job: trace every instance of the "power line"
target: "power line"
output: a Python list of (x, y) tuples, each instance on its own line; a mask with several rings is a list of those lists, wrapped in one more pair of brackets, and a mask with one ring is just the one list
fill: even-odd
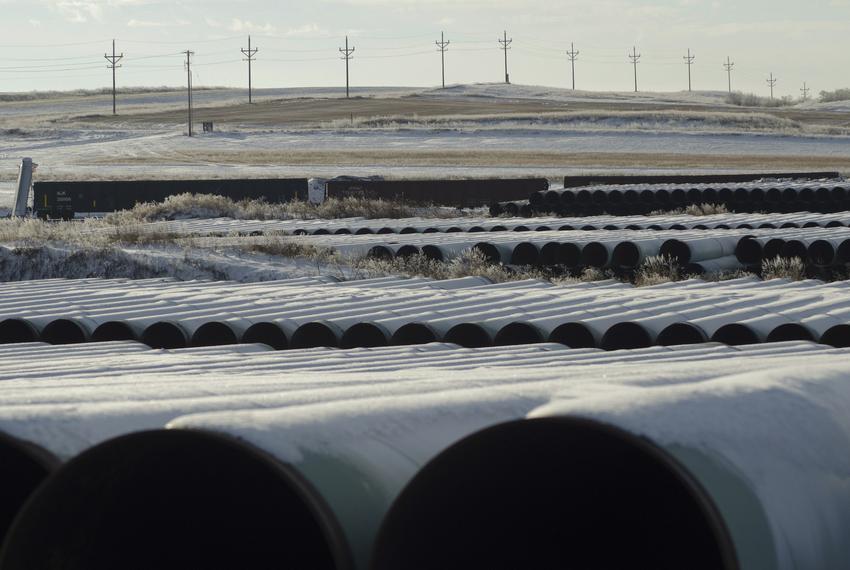
[(504, 39), (499, 39), (500, 49), (504, 51), (505, 75), (505, 83), (510, 85), (510, 79), (508, 69), (508, 52), (511, 48), (510, 46), (513, 40), (507, 38), (506, 30), (504, 32)]
[(112, 45), (112, 55), (104, 54), (104, 57), (109, 63), (108, 69), (111, 69), (112, 73), (112, 89), (113, 111), (113, 116), (117, 115), (117, 103), (116, 74), (116, 69), (122, 66), (118, 64), (124, 57), (123, 51), (121, 54), (116, 54), (116, 48), (115, 41), (113, 38)]
[(774, 97), (774, 88), (777, 82), (777, 81), (776, 77), (775, 79), (772, 72), (770, 74), (770, 78), (766, 80), (767, 83), (770, 87), (770, 95), (771, 101)]
[(575, 63), (580, 52), (575, 50), (574, 43), (571, 43), (571, 50), (566, 52), (569, 59), (570, 59), (572, 72), (572, 90), (575, 90)]
[(445, 53), (448, 47), (451, 42), (444, 39), (444, 32), (441, 32), (441, 40), (436, 42), (438, 49), (441, 53), (442, 84), (442, 88), (445, 89)]
[(187, 72), (187, 83), (188, 105), (188, 136), (193, 137), (193, 107), (192, 84), (191, 61), (191, 57), (195, 54), (190, 50), (184, 52), (186, 56), (185, 64)]
[(349, 87), (349, 63), (352, 58), (353, 60), (353, 53), (355, 52), (355, 48), (353, 45), (349, 50), (348, 36), (346, 36), (345, 41), (345, 48), (339, 48), (339, 50), (343, 55), (341, 59), (345, 59), (346, 79), (346, 98), (350, 98)]
[(695, 55), (691, 55), (690, 48), (688, 48), (688, 55), (683, 57), (688, 68), (688, 91), (690, 92), (692, 91), (691, 70), (693, 63), (695, 59)]
[(731, 72), (734, 67), (735, 63), (730, 61), (732, 60), (727, 56), (727, 62), (723, 66), (727, 72), (728, 80), (728, 92), (730, 93), (732, 92), (731, 81)]
[(258, 51), (258, 48), (251, 49), (251, 37), (249, 34), (248, 39), (248, 49), (241, 49), (241, 51), (246, 57), (245, 61), (249, 62), (248, 63), (248, 74), (249, 96), (249, 104), (252, 104), (252, 63)]
[(633, 46), (633, 52), (628, 56), (632, 63), (634, 68), (634, 88), (635, 92), (639, 92), (638, 91), (637, 68), (641, 55), (636, 52), (636, 47)]
[(807, 101), (809, 97), (810, 88), (808, 88), (806, 83), (804, 80), (803, 86), (800, 90), (802, 94), (802, 99), (803, 101)]

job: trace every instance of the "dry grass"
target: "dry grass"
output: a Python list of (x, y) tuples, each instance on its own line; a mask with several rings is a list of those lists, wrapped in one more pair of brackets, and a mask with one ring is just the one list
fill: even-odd
[(658, 210), (650, 212), (648, 216), (690, 215), (698, 217), (719, 214), (725, 214), (730, 213), (724, 204), (697, 204), (672, 210)]
[(168, 197), (165, 201), (139, 204), (131, 209), (108, 215), (105, 220), (108, 224), (119, 226), (135, 223), (192, 218), (210, 218), (225, 217), (248, 220), (335, 219), (358, 217), (369, 219), (396, 219), (412, 217), (447, 217), (449, 210), (435, 207), (416, 207), (402, 202), (358, 197), (331, 198), (318, 205), (299, 200), (277, 204), (273, 204), (260, 200), (247, 200), (235, 201), (229, 198), (217, 195), (186, 193)]
[(678, 281), (683, 278), (679, 267), (676, 261), (670, 256), (653, 256), (645, 259), (637, 271), (634, 280), (636, 287), (647, 286), (670, 282)]
[(801, 281), (807, 278), (806, 263), (801, 259), (796, 257), (788, 259), (780, 257), (762, 261), (762, 278), (766, 280), (775, 279), (788, 279), (794, 281)]

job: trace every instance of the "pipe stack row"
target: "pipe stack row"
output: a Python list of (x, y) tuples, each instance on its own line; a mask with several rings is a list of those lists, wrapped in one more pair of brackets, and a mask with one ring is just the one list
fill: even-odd
[[(360, 218), (332, 220), (241, 220), (229, 218), (191, 219), (143, 224), (136, 226), (121, 226), (126, 231), (158, 232), (188, 236), (251, 236), (284, 234), (325, 236), (330, 235), (368, 236), (373, 235), (433, 233), (551, 231), (639, 229), (657, 230), (668, 229), (740, 229), (811, 227), (833, 227), (850, 226), (850, 212), (843, 211), (824, 215), (808, 212), (777, 214), (718, 214), (699, 216), (677, 214), (655, 215), (556, 217), (519, 218), (499, 217), (412, 218), (367, 220)], [(111, 228), (99, 228), (92, 231), (111, 232)]]
[(498, 203), (491, 208), (491, 213), (528, 216), (551, 212), (561, 215), (595, 215), (606, 213), (617, 215), (645, 214), (653, 211), (670, 210), (703, 204), (722, 205), (733, 212), (767, 212), (776, 213), (806, 211), (824, 213), (837, 212), (850, 209), (850, 184), (841, 179), (800, 182), (796, 181), (765, 181), (730, 185), (704, 184), (683, 185), (655, 184), (589, 186), (574, 188), (557, 188), (532, 193), (527, 201)]
[(386, 278), (366, 282), (330, 283), (309, 279), (256, 284), (216, 283), (163, 283), (161, 288), (154, 282), (65, 282), (61, 280), (3, 285), (0, 289), (0, 343), (44, 342), (55, 344), (136, 340), (157, 348), (263, 343), (277, 349), (324, 347), (370, 347), (448, 342), (467, 347), (505, 346), (551, 342), (575, 348), (602, 348), (608, 350), (716, 342), (732, 345), (804, 340), (840, 347), (850, 346), (850, 283), (824, 284), (818, 281), (795, 282), (744, 278), (722, 282), (686, 281), (639, 288), (613, 281), (554, 285), (537, 280), (492, 284), (478, 277), (446, 281)]
[[(3, 469), (0, 570), (61, 567), (70, 570), (130, 567), (177, 569), (189, 567), (362, 569), (435, 568), (760, 568), (825, 570), (850, 566), (850, 548), (842, 538), (850, 529), (850, 491), (841, 483), (850, 446), (848, 353), (794, 342), (769, 351), (754, 346), (735, 353), (721, 347), (685, 348), (623, 363), (614, 355), (583, 366), (564, 364), (518, 360), (510, 366), (454, 368), (428, 359), (451, 347), (433, 347), (395, 355), (411, 364), (400, 369), (357, 371), (366, 351), (347, 352), (354, 369), (334, 372), (287, 366), (288, 359), (276, 358), (282, 369), (257, 375), (254, 358), (269, 360), (266, 351), (224, 349), (152, 353), (137, 346), (0, 348), (0, 374), (9, 373), (27, 356), (34, 356), (32, 375), (0, 380), (0, 458)], [(219, 374), (209, 369), (195, 378), (190, 364), (232, 357)], [(461, 358), (485, 357), (477, 351), (461, 351)]]

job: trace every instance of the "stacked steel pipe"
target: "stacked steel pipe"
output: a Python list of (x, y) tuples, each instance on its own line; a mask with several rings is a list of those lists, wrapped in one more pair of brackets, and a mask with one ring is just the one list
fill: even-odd
[(610, 350), (658, 345), (695, 344), (711, 341), (734, 345), (809, 339), (838, 347), (850, 346), (850, 288), (847, 283), (768, 281), (746, 278), (722, 282), (689, 281), (637, 288), (616, 281), (557, 285), (537, 280), (492, 285), (481, 277), (444, 281), (385, 278), (366, 282), (338, 283), (306, 279), (256, 284), (93, 281), (82, 283), (55, 281), (3, 285), (0, 289), (0, 343), (43, 341), (54, 344), (135, 340), (157, 348), (262, 343), (277, 349), (321, 347), (366, 347), (450, 342), (469, 347), (555, 342), (575, 348), (599, 347)]
[[(4, 511), (11, 519), (0, 559), (0, 570), (47, 567), (56, 559), (69, 570), (115, 567), (131, 553), (135, 565), (172, 569), (187, 567), (411, 568), (456, 567), (547, 567), (564, 563), (564, 549), (577, 566), (679, 568), (838, 568), (850, 564), (850, 551), (842, 541), (811, 540), (811, 536), (842, 536), (849, 527), (850, 494), (834, 481), (844, 465), (837, 451), (850, 445), (850, 430), (842, 419), (850, 402), (846, 379), (849, 354), (805, 343), (790, 343), (765, 351), (763, 347), (635, 351), (631, 362), (621, 362), (618, 355), (575, 355), (599, 360), (576, 367), (568, 349), (545, 347), (565, 356), (563, 361), (523, 361), (523, 347), (507, 367), (455, 367), (457, 360), (486, 355), (439, 345), (401, 352), (347, 351), (354, 371), (314, 371), (306, 353), (303, 368), (288, 366), (289, 360), (255, 347), (179, 352), (146, 351), (132, 343), (105, 347), (14, 347), (0, 349), (0, 369), (10, 374), (21, 354), (33, 354), (39, 362), (29, 378), (3, 380), (0, 401), (0, 453), (4, 468)], [(401, 367), (371, 371), (369, 362), (382, 355)], [(196, 378), (183, 372), (195, 363), (206, 371)], [(601, 548), (612, 540), (632, 546), (627, 550)], [(203, 362), (221, 358), (219, 374)], [(46, 464), (38, 473), (26, 468), (32, 463)], [(255, 357), (268, 366), (258, 376)]]
[(645, 214), (657, 210), (673, 210), (702, 204), (721, 205), (734, 212), (770, 212), (775, 213), (805, 211), (824, 213), (843, 211), (850, 207), (850, 185), (842, 179), (799, 182), (777, 180), (727, 184), (696, 184), (688, 185), (654, 184), (588, 186), (575, 188), (556, 188), (532, 193), (527, 201), (498, 203), (492, 207), (491, 213), (530, 216), (540, 213), (555, 212), (561, 215), (596, 215), (604, 213), (619, 215)]

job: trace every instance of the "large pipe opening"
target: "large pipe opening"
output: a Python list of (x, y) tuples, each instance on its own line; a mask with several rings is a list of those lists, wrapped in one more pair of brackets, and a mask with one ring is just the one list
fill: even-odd
[(427, 344), (437, 342), (438, 336), (434, 330), (426, 324), (422, 323), (408, 323), (396, 330), (392, 337), (391, 341), (392, 345), (400, 346), (401, 345), (414, 345)]
[(761, 262), (763, 254), (762, 246), (757, 240), (749, 238), (743, 238), (737, 243), (735, 250), (735, 256), (742, 264), (756, 264)]
[(368, 258), (379, 260), (384, 260), (388, 261), (393, 259), (394, 257), (393, 251), (387, 246), (381, 245), (377, 245), (370, 248), (367, 254)]
[(573, 268), (578, 267), (581, 263), (581, 249), (576, 243), (559, 243), (558, 256), (558, 263), (569, 268)]
[(687, 243), (677, 239), (669, 239), (663, 243), (660, 249), (660, 254), (663, 256), (669, 256), (681, 264), (686, 264), (690, 262), (691, 258), (691, 251)]
[(690, 323), (673, 323), (660, 332), (655, 342), (661, 346), (670, 346), (687, 345), (707, 343), (709, 341), (708, 337), (703, 330), (699, 327)]
[(41, 333), (41, 340), (53, 345), (59, 345), (78, 344), (86, 342), (87, 334), (81, 325), (73, 320), (69, 319), (57, 319), (45, 326)]
[(819, 343), (837, 348), (850, 348), (850, 325), (845, 324), (841, 324), (829, 328), (821, 337)]
[(343, 332), (337, 327), (331, 323), (315, 322), (309, 322), (297, 328), (293, 334), (290, 342), (291, 348), (297, 349), (325, 347), (330, 348), (335, 348), (339, 347), (339, 342)]
[(285, 333), (278, 325), (268, 322), (260, 322), (252, 325), (244, 332), (242, 339), (242, 343), (249, 344), (264, 344), (276, 350), (284, 350), (289, 347), (289, 343)]
[(733, 542), (718, 510), (701, 484), (672, 456), (645, 438), (598, 422), (577, 418), (546, 418), (507, 423), (478, 432), (443, 451), (417, 474), (392, 505), (379, 532), (373, 555), (373, 570), (480, 569), (572, 569), (735, 570), (739, 568)]
[(630, 269), (634, 268), (640, 263), (641, 257), (641, 253), (637, 245), (632, 242), (622, 242), (615, 247), (611, 257), (613, 266), (626, 269)]
[(757, 344), (761, 342), (758, 336), (754, 330), (746, 325), (738, 323), (732, 323), (720, 327), (712, 336), (711, 341), (717, 342), (733, 346), (737, 346)]
[(178, 430), (166, 430), (128, 435), (94, 447), (75, 458), (37, 492), (11, 528), (0, 565), (5, 570), (55, 567), (58, 560), (63, 570), (111, 570), (117, 568), (155, 568), (165, 570), (193, 568), (307, 568), (321, 570), (351, 569), (353, 562), (337, 520), (313, 487), (292, 467), (255, 448), (225, 436)]
[(9, 318), (0, 322), (0, 344), (12, 344), (36, 342), (39, 338), (37, 329), (25, 319)]
[(823, 240), (817, 240), (808, 247), (808, 258), (812, 264), (822, 267), (832, 265), (836, 256), (836, 252), (834, 247), (829, 241)]
[(520, 345), (535, 344), (544, 342), (543, 336), (537, 328), (531, 324), (520, 322), (515, 322), (507, 325), (498, 331), (494, 339), (493, 344), (497, 346), (515, 346)]
[(421, 250), (417, 246), (413, 245), (404, 245), (397, 250), (395, 254), (397, 258), (406, 258), (416, 256), (421, 254)]
[(653, 340), (647, 330), (640, 324), (633, 322), (624, 322), (616, 324), (609, 328), (603, 336), (601, 342), (600, 347), (606, 350), (641, 349), (652, 346)]
[(238, 344), (238, 339), (237, 335), (230, 326), (221, 322), (213, 321), (204, 324), (197, 329), (192, 336), (192, 346), (198, 347), (211, 346), (220, 346)]
[(439, 247), (435, 245), (424, 245), (421, 249), (423, 255), (427, 258), (434, 261), (445, 261), (443, 253)]
[(109, 321), (98, 326), (92, 334), (92, 342), (99, 342), (126, 341), (133, 341), (137, 340), (136, 334), (130, 326), (126, 322), (118, 321)]
[(340, 343), (340, 347), (344, 349), (357, 348), (361, 347), (364, 348), (383, 347), (388, 345), (390, 336), (384, 328), (374, 323), (365, 322), (354, 325), (348, 328), (342, 336)]
[(587, 266), (597, 268), (602, 268), (608, 265), (609, 261), (609, 253), (608, 249), (604, 244), (597, 242), (590, 242), (582, 248), (581, 259), (581, 264)]
[(48, 452), (30, 443), (0, 433), (0, 471), (2, 475), (2, 485), (0, 485), (0, 544), (1, 546), (12, 522), (26, 501), (36, 489), (59, 464), (58, 460)]
[(167, 322), (157, 322), (146, 328), (142, 335), (141, 341), (152, 348), (161, 349), (179, 349), (187, 347), (189, 341), (188, 336), (182, 328), (175, 323)]
[(535, 244), (528, 242), (522, 242), (515, 247), (512, 252), (511, 263), (515, 265), (526, 266), (539, 264), (540, 252), (538, 248)]
[(488, 347), (493, 345), (493, 341), (485, 329), (479, 325), (472, 323), (461, 323), (451, 328), (445, 335), (443, 341), (447, 343), (452, 343), (467, 348), (481, 348)]
[(488, 263), (499, 264), (501, 261), (501, 255), (498, 248), (493, 244), (485, 242), (479, 242), (472, 247), (473, 251), (479, 252), (485, 259)]
[(576, 322), (561, 324), (550, 333), (548, 341), (550, 342), (563, 344), (571, 348), (596, 348), (596, 341), (591, 331), (586, 325)]
[(786, 323), (774, 328), (768, 335), (766, 339), (768, 343), (793, 341), (809, 341), (814, 342), (816, 339), (808, 329), (804, 325), (796, 323)]

